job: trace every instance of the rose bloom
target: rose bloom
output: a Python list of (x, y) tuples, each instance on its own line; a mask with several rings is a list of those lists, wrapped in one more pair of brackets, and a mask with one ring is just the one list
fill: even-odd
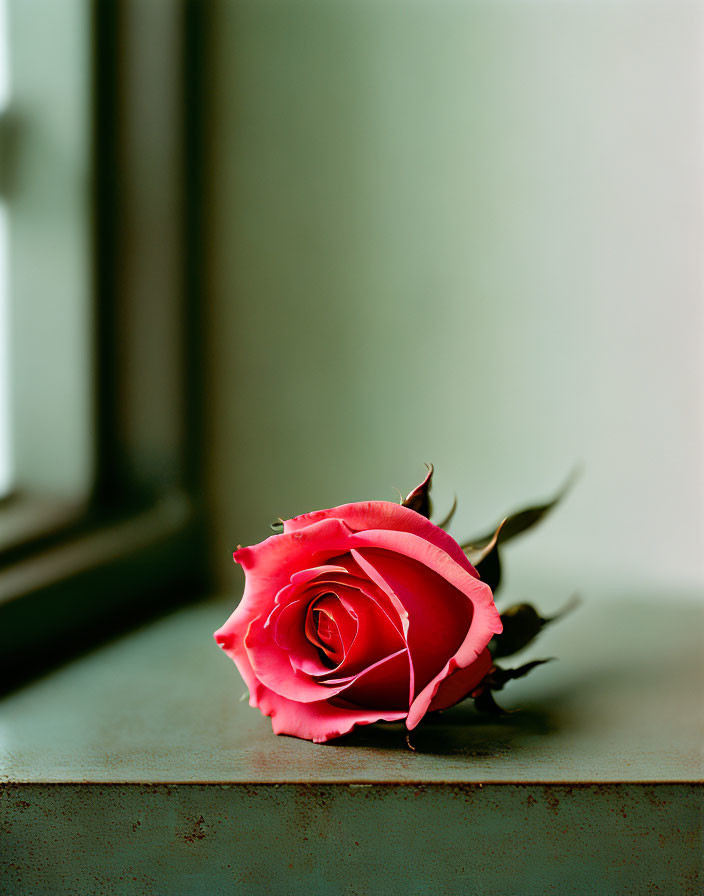
[(246, 581), (243, 599), (226, 623), (215, 634), (215, 639), (236, 664), (249, 690), (250, 704), (272, 719), (273, 731), (322, 743), (371, 722), (405, 720), (408, 730), (415, 728), (427, 712), (447, 708), (470, 694), (492, 666), (487, 644), (502, 627), (490, 588), (482, 582), (455, 539), (416, 511), (387, 501), (348, 504), (307, 514), (285, 522), (283, 532), (251, 547), (239, 548), (233, 557), (245, 570)]

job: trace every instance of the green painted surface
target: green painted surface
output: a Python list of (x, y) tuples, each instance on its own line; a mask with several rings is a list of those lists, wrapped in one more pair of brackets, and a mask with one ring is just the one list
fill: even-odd
[(236, 670), (214, 645), (211, 634), (232, 603), (221, 599), (188, 608), (80, 659), (0, 702), (0, 892), (20, 896), (25, 893), (226, 893), (346, 894), (393, 893), (544, 894), (701, 893), (703, 809), (702, 797), (701, 606), (693, 603), (606, 600), (606, 595), (545, 634), (539, 653), (561, 657), (506, 692), (506, 705), (523, 709), (503, 722), (488, 722), (463, 705), (427, 722), (415, 735), (416, 754), (405, 748), (403, 729), (389, 724), (363, 729), (334, 744), (322, 746), (271, 735), (269, 722), (239, 699), (242, 689)]
[[(388, 724), (362, 729), (335, 744), (324, 746), (272, 735), (269, 721), (240, 700), (245, 688), (234, 666), (215, 645), (211, 635), (234, 605), (233, 600), (216, 600), (186, 609), (72, 663), (0, 702), (0, 781), (27, 782), (219, 782), (450, 781), (454, 782), (521, 781), (691, 781), (703, 778), (702, 609), (698, 604), (630, 602), (606, 595), (599, 601), (588, 599), (576, 614), (545, 632), (536, 646), (517, 657), (554, 656), (559, 659), (506, 688), (501, 697), (507, 709), (521, 707), (523, 711), (498, 723), (477, 715), (470, 705), (462, 705), (428, 721), (414, 733), (415, 754), (406, 749), (403, 727)], [(557, 602), (545, 601), (546, 613)]]
[(401, 785), (366, 786), (336, 785), (174, 786), (169, 785), (96, 788), (36, 786), (6, 791), (0, 804), (13, 820), (3, 835), (4, 851), (13, 857), (4, 870), (0, 891), (15, 896), (46, 894), (204, 894), (210, 896), (227, 893), (297, 896), (392, 894), (419, 896), (530, 896), (588, 894), (595, 896), (656, 893), (696, 896), (700, 893), (699, 797), (686, 785), (556, 787)]

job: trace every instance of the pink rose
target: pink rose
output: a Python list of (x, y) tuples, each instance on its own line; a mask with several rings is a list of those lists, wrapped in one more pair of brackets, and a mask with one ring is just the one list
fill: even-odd
[(416, 511), (387, 501), (350, 504), (304, 515), (284, 523), (284, 532), (253, 546), (238, 549), (233, 556), (246, 572), (245, 594), (234, 613), (214, 635), (217, 642), (235, 662), (249, 689), (250, 704), (272, 718), (273, 732), (323, 742), (344, 734), (356, 726), (379, 721), (404, 720), (409, 730), (416, 727), (427, 711), (447, 708), (467, 696), (492, 667), (487, 643), (502, 628), (490, 588), (482, 582), (455, 539)]

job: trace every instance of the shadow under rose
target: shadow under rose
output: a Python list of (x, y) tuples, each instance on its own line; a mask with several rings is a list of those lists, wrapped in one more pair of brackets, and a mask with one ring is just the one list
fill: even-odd
[[(549, 630), (542, 643), (541, 655), (558, 657), (558, 661), (536, 669), (528, 678), (511, 683), (496, 695), (500, 705), (511, 711), (508, 715), (496, 717), (478, 712), (470, 699), (441, 713), (429, 714), (409, 736), (417, 754), (462, 758), (500, 758), (509, 754), (539, 761), (541, 769), (550, 756), (570, 757), (577, 744), (589, 743), (588, 752), (604, 744), (618, 741), (635, 718), (649, 737), (657, 737), (658, 715), (680, 704), (683, 695), (691, 692), (691, 682), (702, 679), (701, 625), (704, 614), (701, 603), (652, 602), (616, 595), (606, 608), (603, 602), (581, 608), (578, 628)], [(329, 748), (362, 748), (406, 754), (412, 760), (413, 755), (406, 742), (407, 729), (400, 723), (381, 723), (362, 727), (328, 744)], [(510, 658), (513, 666), (533, 657), (518, 655)], [(671, 662), (673, 648), (677, 650), (678, 663)]]
[[(539, 708), (525, 708), (506, 716), (496, 718), (479, 714), (469, 702), (440, 713), (435, 713), (427, 717), (410, 735), (410, 742), (417, 753), (439, 755), (465, 755), (475, 757), (494, 757), (519, 747), (522, 738), (540, 736), (551, 734), (559, 728), (559, 718), (552, 712)], [(343, 737), (330, 742), (328, 746), (366, 748), (381, 750), (411, 752), (406, 740), (407, 729), (399, 723), (379, 723), (360, 728)]]
[[(633, 672), (617, 658), (612, 665), (581, 671), (542, 690), (536, 682), (527, 689), (518, 686), (514, 691), (498, 693), (497, 700), (508, 710), (506, 715), (492, 715), (477, 711), (469, 699), (445, 711), (428, 714), (410, 734), (410, 741), (416, 752), (438, 756), (497, 757), (509, 753), (519, 753), (523, 747), (529, 747), (538, 738), (579, 730), (582, 725), (582, 708), (608, 689), (612, 690), (615, 679), (623, 685)], [(370, 748), (381, 750), (411, 752), (406, 740), (407, 730), (399, 723), (379, 723), (359, 728), (341, 738), (329, 742), (329, 746)]]

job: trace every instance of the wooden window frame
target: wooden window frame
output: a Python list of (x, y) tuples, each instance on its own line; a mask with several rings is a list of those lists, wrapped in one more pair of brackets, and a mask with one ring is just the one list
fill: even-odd
[[(76, 651), (88, 648), (144, 618), (205, 592), (209, 584), (201, 470), (202, 425), (201, 216), (203, 91), (202, 12), (197, 0), (163, 3), (140, 0), (103, 0), (92, 4), (92, 231), (94, 338), (95, 479), (89, 501), (74, 507), (29, 495), (13, 497), (0, 508), (0, 528), (15, 534), (0, 551), (0, 690), (8, 690)], [(160, 165), (157, 158), (165, 147), (172, 154)], [(164, 224), (154, 234), (153, 221)]]

